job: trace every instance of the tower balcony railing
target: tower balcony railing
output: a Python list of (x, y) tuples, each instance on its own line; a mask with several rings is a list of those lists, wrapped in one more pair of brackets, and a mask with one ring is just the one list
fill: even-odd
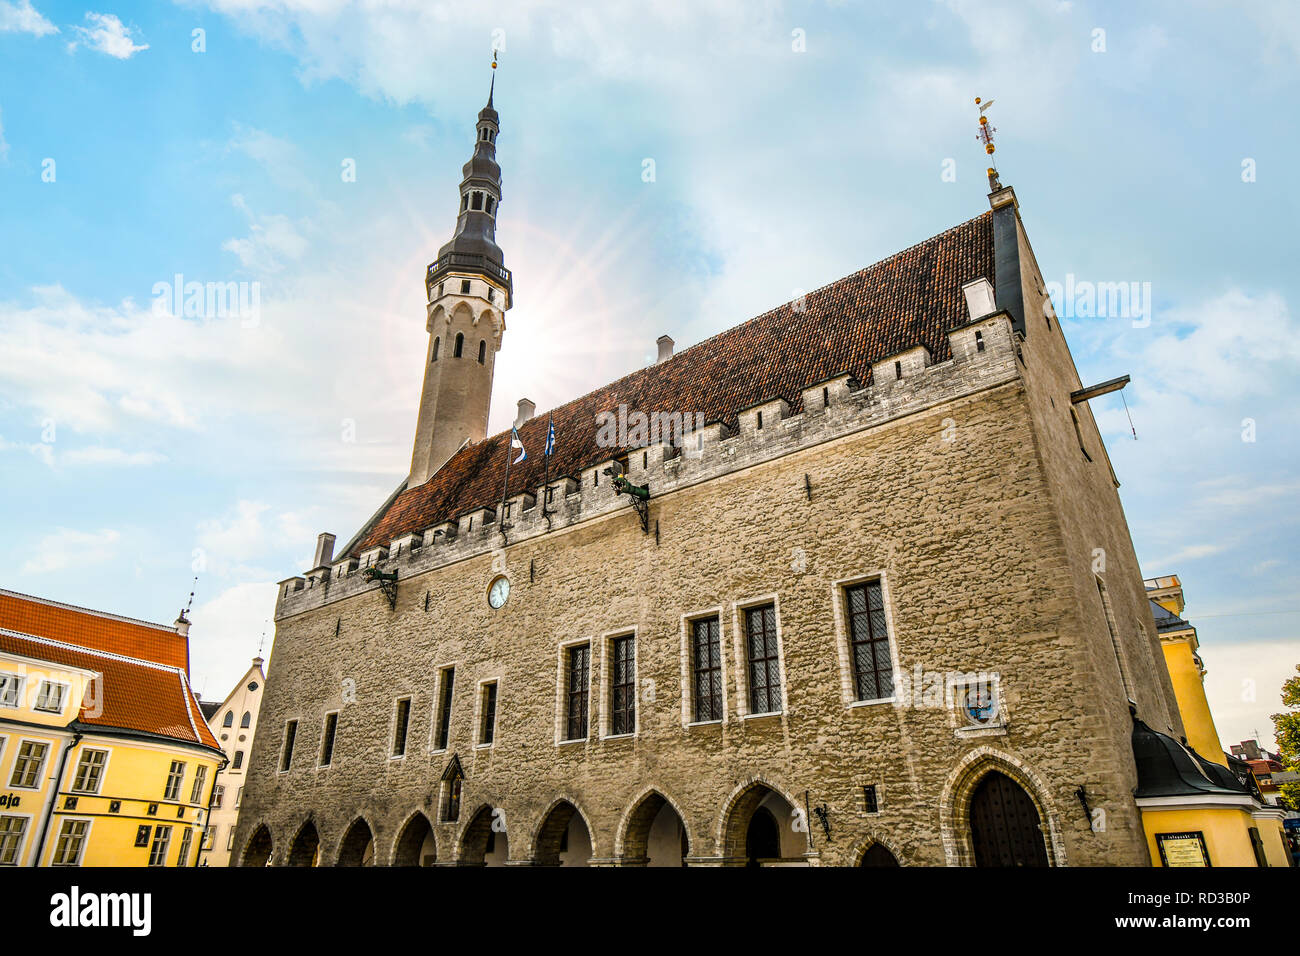
[(512, 281), (512, 274), (508, 269), (484, 255), (471, 253), (451, 252), (441, 256), (428, 266), (426, 282), (431, 282), (443, 275), (453, 271), (466, 270), (479, 272), (501, 280), (510, 288)]

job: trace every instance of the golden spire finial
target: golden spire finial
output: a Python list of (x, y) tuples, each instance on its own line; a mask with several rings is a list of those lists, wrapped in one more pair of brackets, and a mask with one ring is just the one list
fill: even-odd
[[(976, 138), (984, 145), (986, 154), (992, 158), (995, 151), (993, 134), (997, 129), (989, 124), (988, 119), (984, 114), (987, 109), (993, 105), (993, 99), (983, 101), (981, 97), (976, 97), (974, 102), (979, 109), (979, 131)], [(989, 159), (992, 164), (987, 171), (991, 190), (996, 191), (1001, 188), (996, 167), (995, 160)]]

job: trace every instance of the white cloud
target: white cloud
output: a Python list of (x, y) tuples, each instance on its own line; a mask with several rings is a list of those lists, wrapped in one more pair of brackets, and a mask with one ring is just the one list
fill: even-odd
[(117, 530), (103, 529), (96, 532), (86, 532), (65, 528), (60, 528), (41, 539), (32, 556), (23, 565), (22, 572), (37, 574), (90, 566), (103, 563), (113, 558), (121, 535)]
[(167, 461), (167, 456), (153, 452), (129, 452), (122, 449), (100, 446), (90, 446), (85, 448), (75, 449), (58, 456), (60, 463), (71, 465), (90, 465), (135, 467), (152, 465)]
[(196, 543), (203, 551), (209, 570), (221, 576), (241, 569), (241, 563), (265, 554), (270, 550), (262, 517), (271, 507), (260, 501), (240, 500), (231, 510), (219, 518), (202, 520), (197, 524)]
[(258, 215), (252, 211), (242, 195), (237, 194), (232, 197), (232, 204), (247, 216), (249, 222), (250, 236), (242, 239), (232, 238), (222, 243), (221, 248), (236, 255), (245, 268), (260, 274), (273, 273), (281, 270), (287, 260), (300, 260), (308, 248), (308, 242), (285, 215)]
[(14, 2), (7, 0), (0, 0), (0, 33), (11, 32), (27, 33), (38, 37), (59, 32), (57, 27), (33, 8), (31, 0), (18, 0)]
[(1199, 628), (1200, 646), (1199, 653), (1206, 665), (1205, 687), (1220, 738), (1225, 747), (1253, 737), (1258, 730), (1262, 744), (1274, 750), (1272, 714), (1283, 710), (1280, 697), (1282, 682), (1296, 673), (1295, 668), (1300, 662), (1300, 635), (1281, 641), (1259, 641), (1215, 645), (1207, 627)]
[(69, 50), (74, 50), (80, 42), (89, 48), (121, 60), (126, 60), (136, 53), (148, 49), (148, 44), (136, 44), (133, 29), (123, 24), (116, 15), (87, 12), (84, 18), (90, 23), (89, 27), (77, 26), (72, 29), (80, 40), (69, 42)]
[(1190, 561), (1212, 556), (1221, 552), (1225, 549), (1222, 545), (1204, 544), (1189, 545), (1168, 556), (1148, 562), (1148, 567), (1159, 568), (1172, 568), (1180, 562)]
[(223, 591), (211, 600), (197, 605), (190, 614), (191, 672), (195, 686), (204, 700), (220, 701), (231, 691), (234, 681), (250, 667), (262, 634), (267, 635), (262, 657), (269, 659), (274, 626), (272, 620), (278, 587), (272, 582), (251, 582), (236, 585)]

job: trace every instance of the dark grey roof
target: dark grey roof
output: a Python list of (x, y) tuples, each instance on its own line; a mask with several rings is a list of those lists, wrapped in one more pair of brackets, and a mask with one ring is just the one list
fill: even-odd
[(1173, 738), (1155, 731), (1135, 716), (1132, 743), (1139, 781), (1135, 797), (1186, 796), (1202, 794), (1220, 794), (1236, 796), (1250, 796), (1249, 791), (1228, 768), (1203, 759), (1193, 751)]
[(1151, 609), (1158, 631), (1183, 629), (1193, 627), (1189, 623), (1153, 600), (1150, 600)]
[(198, 701), (205, 720), (211, 720), (213, 716), (217, 713), (221, 706), (221, 702)]

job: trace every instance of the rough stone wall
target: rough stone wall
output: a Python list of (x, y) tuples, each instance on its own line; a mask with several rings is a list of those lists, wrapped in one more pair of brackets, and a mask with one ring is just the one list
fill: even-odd
[[(978, 770), (995, 765), (1022, 781), (1042, 808), (1056, 863), (1144, 865), (1148, 855), (1131, 798), (1131, 758), (1102, 699), (1115, 691), (1095, 659), (1104, 626), (1082, 609), (1074, 555), (1096, 536), (1079, 533), (1043, 463), (1042, 442), (1019, 376), (1001, 374), (925, 410), (889, 417), (861, 430), (789, 452), (699, 480), (670, 480), (661, 458), (649, 464), (658, 543), (624, 504), (519, 540), (494, 556), (490, 530), (476, 548), (468, 534), (442, 553), (406, 557), (395, 609), (358, 575), (305, 590), (282, 589), (273, 655), (236, 848), (263, 822), (274, 836), (273, 863), (283, 863), (295, 832), (310, 815), (321, 835), (321, 862), (334, 862), (344, 831), (360, 815), (375, 833), (376, 863), (389, 863), (401, 824), (419, 810), (433, 820), (439, 862), (457, 860), (460, 838), (484, 803), (504, 812), (512, 861), (532, 860), (546, 812), (561, 798), (574, 803), (590, 828), (595, 861), (615, 860), (625, 817), (651, 787), (669, 799), (685, 819), (693, 862), (725, 861), (736, 849), (724, 832), (729, 809), (746, 785), (760, 780), (799, 806), (827, 804), (832, 840), (810, 825), (815, 859), (824, 864), (852, 864), (872, 838), (888, 845), (905, 865), (970, 861), (962, 803)], [(846, 706), (843, 635), (835, 581), (882, 573), (899, 673), (997, 671), (1009, 720), (1005, 734), (963, 736), (951, 707)], [(740, 607), (768, 594), (777, 601), (786, 709), (781, 715), (742, 718)], [(684, 721), (683, 615), (720, 611), (726, 685), (726, 720), (690, 727)], [(608, 637), (633, 631), (637, 639), (638, 727), (635, 737), (600, 740)], [(590, 739), (557, 746), (559, 645), (581, 637), (592, 642)], [(464, 808), (456, 825), (437, 823), (441, 776), (453, 751), (465, 767)], [(448, 752), (431, 752), (438, 669), (457, 667)], [(993, 336), (987, 353), (954, 348), (955, 370), (1014, 369), (1009, 337)], [(477, 749), (477, 682), (499, 680), (497, 742)], [(389, 758), (395, 699), (413, 697), (406, 756)], [(1073, 791), (1081, 782), (1107, 802), (1107, 828), (1093, 833)], [(340, 710), (332, 766), (315, 768), (324, 713)], [(504, 609), (491, 611), (484, 596), (503, 559), (513, 592)], [(277, 774), (283, 725), (299, 720), (293, 766)], [(956, 394), (978, 379), (936, 366), (925, 371)], [(881, 810), (864, 812), (862, 786), (877, 784)], [(344, 680), (355, 681), (356, 701), (342, 702)], [(862, 402), (889, 403), (883, 384)]]

